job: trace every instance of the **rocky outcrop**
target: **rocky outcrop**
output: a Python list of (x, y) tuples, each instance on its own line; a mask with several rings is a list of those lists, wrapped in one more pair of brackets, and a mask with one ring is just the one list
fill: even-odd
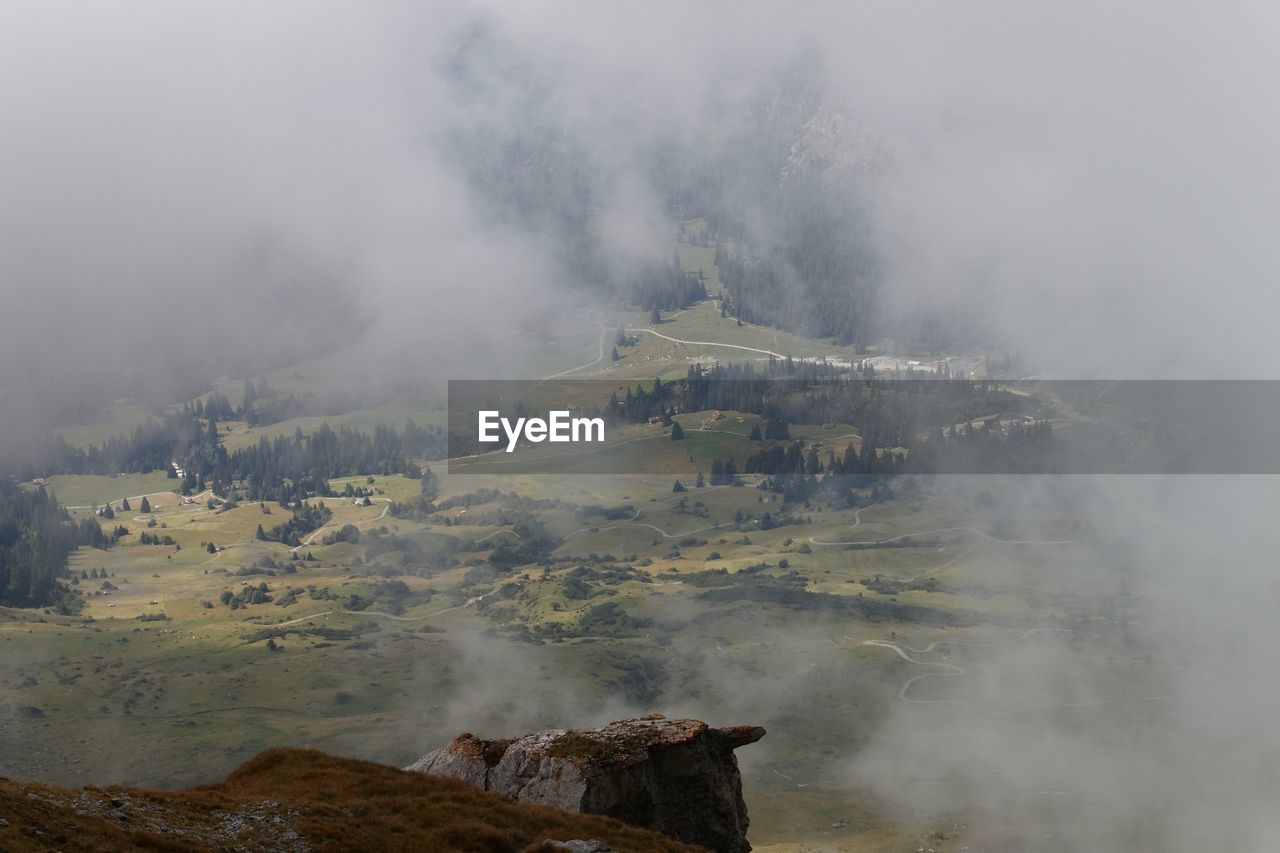
[(601, 729), (582, 731), (546, 730), (512, 740), (481, 740), (468, 732), (405, 769), (464, 780), (478, 787), (503, 794), (521, 802), (546, 804), (570, 811), (606, 815), (723, 853), (742, 853), (751, 849), (745, 837), (748, 821), (734, 749), (762, 739), (766, 731), (753, 725), (718, 729), (696, 720), (672, 720), (656, 715), (613, 722)]

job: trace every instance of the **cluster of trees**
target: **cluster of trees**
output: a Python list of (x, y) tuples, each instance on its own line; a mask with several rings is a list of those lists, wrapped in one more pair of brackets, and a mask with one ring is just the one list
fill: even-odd
[[(652, 418), (662, 418), (664, 426), (670, 425), (672, 413), (718, 409), (777, 415), (779, 406), (766, 404), (777, 398), (779, 391), (805, 387), (807, 383), (835, 378), (840, 375), (835, 367), (821, 362), (795, 362), (791, 359), (771, 359), (761, 371), (750, 365), (720, 364), (707, 369), (697, 365), (691, 366), (685, 379), (666, 384), (657, 378), (648, 390), (642, 385), (628, 386), (621, 397), (612, 393), (606, 414), (622, 422), (639, 423)], [(780, 384), (781, 379), (790, 380), (794, 385)], [(808, 422), (793, 416), (793, 422)]]
[(794, 362), (788, 359), (771, 359), (761, 371), (751, 364), (721, 364), (708, 368), (692, 365), (684, 381), (664, 387), (667, 401), (685, 411), (717, 409), (747, 412), (793, 424), (852, 423), (877, 436), (877, 446), (905, 446), (905, 440), (931, 426), (965, 422), (994, 411), (1018, 412), (1029, 402), (1005, 389), (1000, 383), (959, 379), (885, 380), (846, 374), (823, 362)]
[[(487, 487), (447, 498), (437, 503), (438, 485), (434, 475), (429, 470), (424, 473), (422, 493), (416, 502), (390, 504), (389, 514), (399, 518), (426, 520), (443, 511), (456, 508), (465, 508), (469, 512), (432, 520), (446, 526), (460, 525), (497, 526), (515, 524), (528, 515), (547, 510), (577, 511), (577, 504), (553, 498), (533, 498), (514, 492), (503, 492), (499, 489)], [(488, 504), (492, 506), (480, 511), (473, 511), (469, 508)]]
[(773, 440), (785, 440), (790, 439), (790, 429), (786, 421), (776, 417), (772, 417), (767, 420), (765, 429), (762, 433), (758, 424), (753, 424), (748, 439), (752, 441)]
[(993, 419), (978, 426), (967, 423), (958, 428), (953, 425), (944, 430), (935, 427), (912, 450), (906, 461), (906, 470), (911, 473), (998, 473), (1053, 472), (1059, 460), (1052, 427), (1048, 421), (1026, 421), (1002, 426)]
[(536, 518), (529, 516), (518, 520), (513, 527), (515, 537), (503, 537), (503, 541), (494, 548), (489, 557), (490, 562), (501, 567), (511, 567), (533, 563), (544, 563), (549, 557), (551, 552), (559, 543)]
[(764, 430), (753, 425), (750, 440), (785, 440), (790, 438), (789, 424), (857, 424), (866, 445), (913, 448), (929, 430), (968, 421), (994, 411), (1017, 412), (1034, 403), (1005, 389), (1000, 383), (959, 379), (883, 380), (839, 373), (833, 366), (819, 362), (796, 363), (789, 359), (773, 359), (761, 370), (752, 365), (720, 364), (707, 369), (693, 364), (684, 379), (664, 384), (656, 379), (650, 389), (640, 385), (611, 395), (608, 412), (614, 419), (637, 424), (657, 417), (669, 425), (673, 413), (720, 409), (756, 414), (766, 419)]
[[(624, 390), (624, 395), (620, 398), (616, 392), (611, 393), (609, 402), (605, 414), (613, 420), (632, 423), (642, 423), (654, 418), (660, 418), (664, 426), (672, 426), (672, 415), (681, 411), (695, 411), (681, 404), (685, 403), (684, 384), (664, 385), (660, 378), (655, 378), (652, 387), (647, 390), (643, 385), (637, 384), (634, 389), (629, 386)], [(598, 413), (594, 411), (583, 412), (592, 416)]]
[[(76, 541), (78, 546), (83, 546), (106, 550), (119, 539), (121, 535), (127, 535), (127, 530), (122, 534), (113, 533), (109, 536), (105, 534), (98, 522), (92, 518), (82, 518), (76, 525)], [(124, 530), (119, 525), (116, 530)]]
[[(903, 474), (973, 473), (1015, 473), (1053, 471), (1056, 450), (1052, 427), (1046, 420), (1002, 425), (995, 422), (932, 430), (908, 451), (876, 449), (864, 443), (864, 453), (859, 454), (850, 441), (839, 456), (832, 449), (823, 459), (816, 446), (799, 441), (768, 446), (744, 459), (743, 473), (783, 478), (798, 475), (813, 477), (825, 474), (840, 477), (857, 477), (860, 485)], [(713, 464), (710, 482), (733, 481), (723, 475), (734, 463), (732, 457), (718, 468)]]
[(340, 529), (327, 534), (322, 537), (322, 544), (327, 546), (342, 543), (358, 544), (360, 540), (360, 530), (353, 525), (348, 523), (343, 525)]
[(272, 602), (269, 585), (264, 581), (256, 585), (245, 585), (237, 594), (225, 589), (221, 594), (220, 599), (221, 603), (233, 609), (239, 609), (246, 606)]
[[(0, 479), (0, 604), (17, 608), (55, 605), (69, 591), (59, 582), (68, 576), (67, 567), (69, 556), (78, 546), (85, 529), (73, 523), (65, 509), (43, 489), (25, 490), (9, 479)], [(97, 536), (103, 535), (99, 527)]]
[(709, 480), (711, 486), (730, 485), (734, 483), (739, 473), (734, 459), (731, 457), (724, 461), (717, 459), (712, 461)]
[[(811, 445), (806, 451), (803, 442), (797, 441), (785, 446), (779, 444), (768, 447), (747, 456), (744, 461), (744, 472), (750, 474), (765, 474), (769, 475), (802, 473), (817, 474), (823, 470), (816, 448)], [(851, 443), (846, 448), (844, 459), (851, 455), (857, 458)]]
[(686, 307), (705, 298), (707, 294), (704, 282), (704, 275), (700, 272), (687, 272), (682, 269), (678, 255), (674, 255), (670, 262), (649, 264), (639, 269), (629, 283), (628, 300), (648, 311), (671, 310)]
[(417, 499), (404, 504), (393, 501), (389, 507), (389, 513), (397, 518), (423, 520), (427, 516), (438, 510), (434, 502), (439, 495), (439, 484), (437, 476), (429, 467), (420, 473), (420, 493)]
[(301, 545), (301, 537), (323, 526), (332, 516), (332, 512), (322, 500), (314, 504), (299, 502), (289, 519), (265, 531), (260, 523), (257, 528), (256, 535), (259, 540), (279, 542), (291, 546)]
[(722, 243), (716, 244), (716, 264), (721, 279), (728, 287), (728, 297), (723, 304), (725, 312), (743, 322), (780, 327), (809, 337), (828, 338), (865, 352), (879, 330), (874, 323), (875, 287), (857, 247), (845, 236), (792, 219), (787, 224), (796, 234), (759, 254), (727, 251)]
[(286, 504), (313, 495), (330, 496), (327, 479), (338, 476), (401, 473), (412, 467), (411, 457), (444, 455), (447, 436), (439, 427), (420, 428), (410, 419), (401, 431), (379, 424), (371, 434), (342, 427), (335, 431), (324, 422), (311, 436), (295, 430), (294, 434), (269, 440), (265, 436), (255, 445), (228, 452), (219, 441), (218, 419), (208, 416), (212, 403), (198, 401), (160, 420), (151, 419), (136, 428), (129, 437), (117, 436), (85, 450), (69, 446), (59, 434), (47, 444), (41, 457), (28, 462), (18, 474), (25, 479), (57, 473), (104, 475), (165, 470), (173, 477), (178, 476), (171, 463), (176, 461), (183, 469), (182, 492), (188, 494), (211, 488), (220, 495), (237, 488), (248, 500), (271, 500)]

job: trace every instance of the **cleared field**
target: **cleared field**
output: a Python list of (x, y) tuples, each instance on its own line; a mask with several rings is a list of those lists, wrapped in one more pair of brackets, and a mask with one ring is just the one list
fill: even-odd
[(378, 425), (387, 425), (399, 430), (411, 419), (418, 427), (445, 426), (447, 417), (444, 395), (429, 395), (420, 391), (402, 395), (379, 407), (332, 415), (290, 418), (266, 426), (250, 428), (242, 422), (229, 423), (230, 431), (221, 442), (230, 451), (253, 445), (264, 437), (269, 440), (283, 436), (292, 436), (298, 429), (306, 436), (314, 433), (323, 423), (335, 430), (345, 427), (371, 434)]
[(49, 478), (46, 487), (64, 505), (72, 507), (95, 507), (111, 502), (117, 502), (124, 498), (139, 498), (143, 495), (154, 495), (158, 493), (169, 493), (179, 485), (178, 481), (167, 477), (166, 472), (153, 472), (145, 474), (125, 474), (113, 477), (89, 475), (60, 475)]

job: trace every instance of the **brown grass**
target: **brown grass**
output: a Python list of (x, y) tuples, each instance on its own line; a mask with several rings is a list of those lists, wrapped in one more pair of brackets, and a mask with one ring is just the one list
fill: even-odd
[(174, 793), (131, 789), (60, 789), (0, 780), (0, 820), (0, 850), (92, 849), (106, 851), (143, 850), (254, 849), (492, 851), (536, 850), (546, 839), (599, 839), (619, 851), (694, 851), (664, 836), (599, 816), (572, 814), (548, 807), (519, 804), (459, 781), (423, 776), (376, 764), (337, 757), (311, 750), (271, 749), (234, 770), (225, 782)]

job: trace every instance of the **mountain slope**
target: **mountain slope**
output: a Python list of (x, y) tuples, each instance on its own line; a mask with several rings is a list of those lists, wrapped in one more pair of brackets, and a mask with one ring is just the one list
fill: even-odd
[(598, 839), (618, 851), (688, 851), (697, 849), (608, 818), (567, 813), (550, 807), (522, 805), (456, 780), (440, 779), (308, 750), (271, 749), (233, 771), (223, 783), (174, 792), (116, 788), (71, 790), (0, 780), (0, 850), (92, 849), (101, 851), (234, 849), (239, 850), (424, 850), (495, 851), (539, 850), (544, 840)]

